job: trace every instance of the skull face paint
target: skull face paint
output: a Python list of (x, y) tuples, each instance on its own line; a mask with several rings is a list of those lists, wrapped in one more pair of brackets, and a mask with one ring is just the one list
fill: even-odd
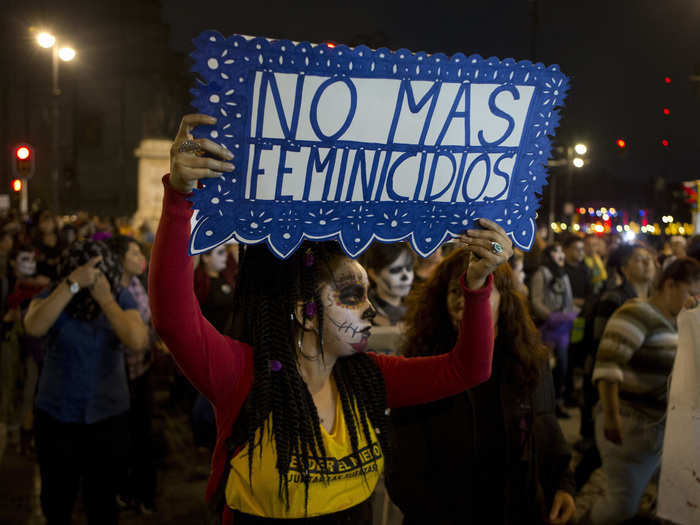
[(15, 260), (17, 276), (22, 277), (30, 277), (34, 275), (36, 271), (36, 264), (35, 253), (32, 251), (20, 251), (17, 255)]
[(321, 296), (324, 308), (323, 315), (323, 329), (324, 352), (337, 357), (347, 356), (357, 352), (364, 352), (367, 348), (367, 343), (371, 328), (371, 321), (376, 313), (369, 300), (368, 295), (369, 282), (365, 271), (359, 263), (350, 259), (344, 259), (336, 267), (334, 273), (335, 277), (334, 282), (324, 284), (321, 289)]
[(377, 284), (377, 290), (381, 296), (387, 297), (404, 298), (409, 294), (414, 279), (413, 258), (409, 252), (403, 251), (399, 257), (389, 265), (381, 269), (378, 275)]

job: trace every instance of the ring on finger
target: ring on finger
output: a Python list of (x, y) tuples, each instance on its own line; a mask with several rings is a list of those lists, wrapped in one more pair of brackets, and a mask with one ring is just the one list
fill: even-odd
[(503, 246), (499, 243), (495, 241), (490, 242), (491, 252), (496, 255), (500, 255), (504, 250), (503, 251)]
[(178, 146), (177, 151), (180, 153), (193, 153), (197, 156), (203, 155), (205, 151), (200, 144), (193, 140), (189, 139), (185, 140)]

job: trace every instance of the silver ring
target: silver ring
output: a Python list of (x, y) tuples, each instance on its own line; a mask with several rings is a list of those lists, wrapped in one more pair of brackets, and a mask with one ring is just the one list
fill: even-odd
[(202, 153), (204, 151), (198, 143), (191, 139), (187, 139), (182, 142), (179, 146), (177, 150), (179, 153), (192, 152), (196, 154)]
[(493, 254), (498, 255), (499, 255), (503, 252), (503, 248), (501, 244), (497, 242), (493, 241), (491, 243), (491, 250)]

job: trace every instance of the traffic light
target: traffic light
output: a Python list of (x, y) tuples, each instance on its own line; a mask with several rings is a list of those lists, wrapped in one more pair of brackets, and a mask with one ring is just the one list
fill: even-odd
[(18, 193), (22, 191), (23, 183), (21, 179), (14, 179), (11, 184), (11, 185), (13, 192)]
[(618, 139), (616, 142), (617, 145), (620, 150), (625, 150), (627, 146), (627, 144), (625, 140), (623, 139)]
[(11, 162), (13, 179), (28, 179), (33, 176), (35, 169), (35, 155), (34, 148), (28, 144), (19, 144), (14, 149), (14, 154)]

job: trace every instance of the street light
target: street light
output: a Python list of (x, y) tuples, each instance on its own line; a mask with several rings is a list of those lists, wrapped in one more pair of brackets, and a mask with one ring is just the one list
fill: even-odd
[(584, 165), (584, 161), (582, 158), (578, 157), (577, 157), (573, 159), (572, 163), (574, 167), (578, 168), (582, 168)]
[(58, 54), (60, 59), (67, 62), (72, 60), (76, 57), (76, 52), (73, 48), (69, 47), (63, 47), (59, 49)]
[(49, 33), (43, 32), (37, 36), (37, 41), (40, 46), (44, 48), (50, 48), (54, 46), (56, 40), (54, 36)]
[(74, 48), (66, 45), (59, 45), (55, 36), (50, 33), (44, 31), (39, 33), (36, 38), (38, 44), (45, 49), (52, 48), (52, 92), (53, 96), (52, 105), (52, 165), (53, 205), (55, 213), (59, 211), (59, 196), (58, 185), (60, 160), (59, 155), (59, 134), (60, 112), (59, 97), (61, 93), (59, 86), (59, 60), (66, 62), (72, 61), (76, 56), (76, 52)]
[(588, 150), (586, 145), (581, 143), (577, 143), (574, 148), (575, 152), (579, 155), (585, 155)]

